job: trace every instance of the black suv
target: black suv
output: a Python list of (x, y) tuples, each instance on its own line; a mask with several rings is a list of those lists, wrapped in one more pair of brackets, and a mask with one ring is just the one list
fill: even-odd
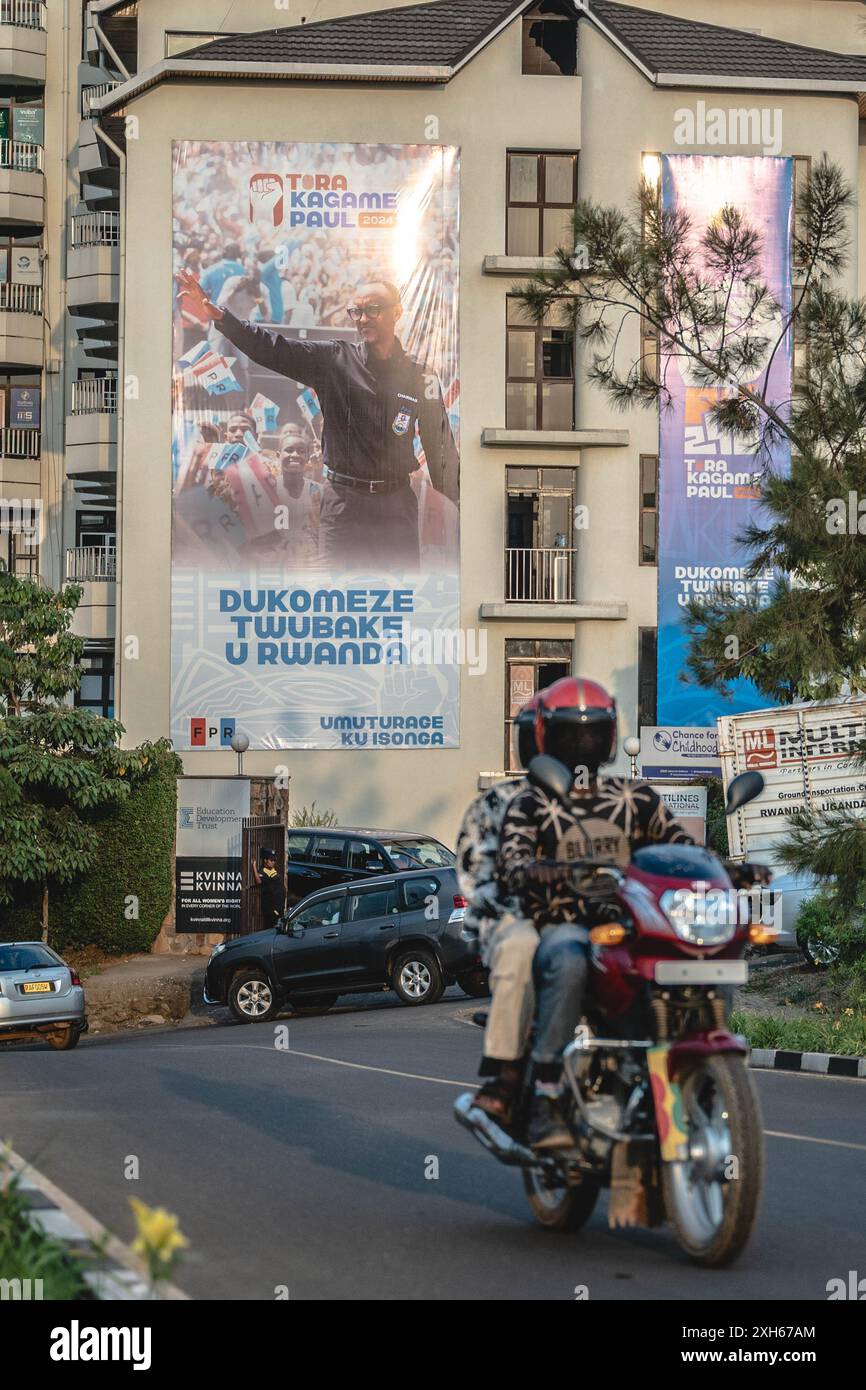
[(315, 893), (287, 913), (277, 926), (217, 945), (207, 965), (204, 995), (206, 1004), (227, 1003), (238, 1022), (269, 1021), (288, 1003), (297, 1012), (318, 1012), (330, 1008), (341, 994), (391, 987), (406, 1005), (435, 1003), (447, 985), (456, 981), (472, 998), (487, 993), (487, 973), (479, 960), (477, 936), (464, 927), (465, 900), (459, 893), (455, 869), (423, 870), (356, 881)]
[(323, 829), (302, 827), (289, 831), (287, 838), (287, 905), (292, 906), (319, 889), (354, 881), (366, 876), (424, 868), (436, 870), (451, 867), (456, 863), (454, 853), (432, 837), (412, 832), (393, 832), (352, 827)]

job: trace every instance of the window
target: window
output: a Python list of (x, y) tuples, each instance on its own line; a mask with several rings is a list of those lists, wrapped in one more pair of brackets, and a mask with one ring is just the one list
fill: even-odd
[(0, 91), (0, 167), (12, 167), (26, 171), (38, 171), (42, 166), (42, 148), (44, 141), (44, 109), (42, 101), (16, 95), (8, 90)]
[(573, 242), (572, 217), (577, 195), (577, 154), (509, 152), (507, 156), (507, 202), (506, 255), (536, 257), (551, 255), (558, 247)]
[(342, 895), (338, 897), (320, 900), (302, 910), (291, 919), (291, 928), (300, 927), (307, 929), (313, 929), (333, 926), (339, 924), (343, 899)]
[(639, 460), (640, 476), (640, 565), (657, 565), (658, 521), (658, 457), (653, 455), (641, 455)]
[(114, 646), (98, 643), (88, 643), (80, 660), (81, 678), (79, 690), (75, 693), (74, 702), (76, 706), (89, 708), (110, 719), (114, 714)]
[(356, 869), (366, 872), (384, 870), (388, 868), (386, 861), (378, 846), (370, 842), (354, 839), (349, 841), (347, 859), (347, 866), (351, 869)]
[(439, 896), (441, 886), (439, 879), (432, 877), (421, 877), (404, 880), (402, 886), (406, 910), (427, 909), (427, 898)]
[(549, 468), (511, 467), (507, 469), (507, 536), (505, 596), (507, 601), (569, 602), (574, 598), (574, 530), (576, 471), (572, 468)]
[(78, 510), (75, 519), (76, 548), (113, 548), (116, 543), (116, 514), (114, 510), (88, 510)]
[[(23, 373), (19, 375), (0, 375), (0, 429), (39, 431), (41, 419), (41, 376), (36, 374)], [(22, 453), (27, 456), (35, 456), (38, 451), (38, 437), (34, 434), (31, 441), (34, 447), (33, 452), (25, 448), (12, 450), (16, 453)]]
[(574, 424), (575, 385), (571, 299), (567, 299), (548, 314), (541, 325), (527, 320), (522, 304), (516, 296), (507, 296), (506, 428), (517, 430), (573, 430)]
[(520, 767), (513, 738), (513, 722), (522, 706), (538, 691), (564, 676), (571, 674), (573, 658), (573, 645), (570, 641), (507, 639), (505, 645), (506, 667), (505, 724), (505, 771), (517, 771)]
[(396, 883), (381, 888), (349, 895), (348, 904), (347, 920), (356, 921), (368, 920), (380, 917), (385, 917), (399, 912)]
[(415, 839), (387, 840), (383, 841), (384, 848), (398, 869), (410, 869), (428, 867), (444, 867), (454, 865), (455, 857), (452, 852), (433, 839)]
[(289, 860), (296, 862), (307, 862), (310, 857), (309, 851), (312, 837), (307, 834), (288, 834), (287, 839), (287, 856)]
[(38, 540), (32, 531), (7, 530), (3, 527), (0, 531), (0, 570), (4, 569), (18, 578), (38, 579)]
[(338, 867), (342, 865), (346, 840), (342, 837), (326, 837), (318, 836), (315, 841), (312, 858), (317, 863), (329, 864)]
[(638, 657), (638, 727), (656, 726), (657, 720), (657, 628), (639, 628), (638, 635), (639, 648)]
[(539, 0), (523, 18), (522, 41), (522, 74), (527, 75), (553, 75), (574, 76), (577, 72), (578, 38), (576, 17), (572, 8), (558, 0)]

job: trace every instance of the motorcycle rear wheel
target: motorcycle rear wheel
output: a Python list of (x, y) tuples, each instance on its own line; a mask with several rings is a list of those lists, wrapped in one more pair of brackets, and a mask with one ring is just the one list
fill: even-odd
[(681, 1079), (684, 1118), (692, 1155), (686, 1162), (662, 1163), (662, 1187), (667, 1215), (679, 1244), (693, 1260), (707, 1267), (722, 1267), (734, 1262), (748, 1241), (757, 1215), (763, 1179), (762, 1119), (756, 1091), (743, 1056), (720, 1054), (703, 1059)]
[(592, 1214), (599, 1194), (600, 1186), (596, 1180), (585, 1176), (579, 1185), (572, 1187), (550, 1185), (544, 1175), (533, 1169), (523, 1169), (522, 1174), (526, 1194), (536, 1220), (544, 1229), (560, 1233), (573, 1232), (583, 1227)]

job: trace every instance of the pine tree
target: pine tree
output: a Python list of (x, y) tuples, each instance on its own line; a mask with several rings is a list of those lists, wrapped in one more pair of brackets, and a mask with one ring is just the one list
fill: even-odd
[(58, 593), (29, 579), (20, 579), (0, 571), (0, 904), (11, 901), (16, 889), (27, 884), (42, 887), (42, 939), (48, 940), (48, 908), (51, 883), (69, 883), (92, 865), (99, 841), (92, 823), (95, 812), (128, 796), (130, 779), (146, 768), (147, 751), (125, 752), (118, 747), (123, 726), (88, 709), (74, 707), (67, 700), (79, 687), (83, 639), (72, 634), (71, 624), (83, 591), (71, 585)]

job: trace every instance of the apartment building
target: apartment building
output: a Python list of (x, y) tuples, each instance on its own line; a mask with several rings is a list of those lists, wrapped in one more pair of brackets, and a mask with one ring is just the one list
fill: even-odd
[[(651, 158), (683, 148), (711, 154), (761, 154), (762, 146), (675, 140), (682, 109), (757, 106), (781, 113), (777, 154), (806, 163), (827, 150), (862, 190), (866, 49), (862, 5), (837, 0), (729, 0), (719, 27), (716, 6), (677, 0), (644, 4), (446, 0), (414, 7), (331, 0), (286, 8), (270, 0), (112, 3), (2, 0), (0, 118), (0, 351), (4, 352), (1, 480), (4, 496), (42, 502), (42, 544), (11, 527), (0, 535), (5, 563), (53, 582), (81, 581), (85, 594), (77, 622), (88, 643), (81, 700), (120, 717), (132, 742), (172, 731), (172, 530), (173, 142), (347, 144), (460, 148), (460, 493), (459, 627), (476, 635), (477, 663), (461, 668), (456, 747), (294, 748), (253, 730), (244, 770), (264, 777), (288, 769), (294, 803), (334, 806), (343, 823), (409, 825), (452, 838), (470, 796), (512, 766), (510, 720), (532, 690), (573, 669), (592, 675), (615, 691), (624, 734), (655, 720), (659, 421), (651, 412), (618, 413), (585, 379), (569, 336), (558, 323), (530, 326), (518, 312), (513, 293), (561, 240), (577, 196), (624, 204)], [(231, 774), (237, 763), (225, 737), (201, 748), (177, 738), (187, 773)], [(866, 234), (857, 211), (849, 289), (861, 288)], [(219, 705), (201, 716), (235, 715)]]

